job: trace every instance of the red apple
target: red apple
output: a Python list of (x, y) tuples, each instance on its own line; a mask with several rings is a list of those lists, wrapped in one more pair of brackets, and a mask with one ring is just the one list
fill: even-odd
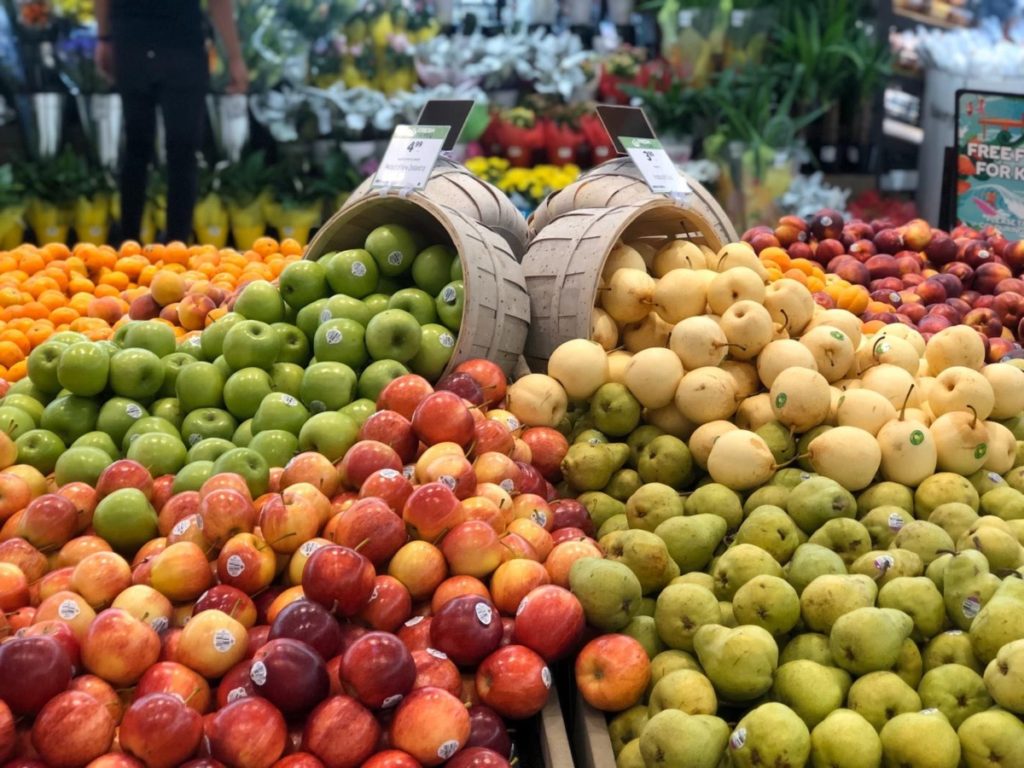
[(511, 755), (512, 745), (506, 725), (500, 716), (493, 709), (481, 704), (470, 706), (469, 711), (471, 722), (471, 733), (466, 745), (467, 748), (474, 747), (484, 747), (506, 757)]
[[(814, 246), (806, 242), (799, 241), (790, 244), (786, 249), (787, 253), (791, 259), (796, 259), (800, 258), (808, 260), (817, 260)], [(826, 261), (818, 263), (827, 263), (827, 260), (833, 256), (823, 252), (822, 257)]]
[(257, 615), (257, 609), (252, 599), (238, 588), (227, 584), (218, 584), (205, 591), (198, 599), (192, 609), (192, 616), (207, 610), (219, 610), (235, 619), (248, 629), (256, 625)]
[(474, 576), (478, 578), (483, 578), (491, 574), (503, 561), (504, 551), (497, 533), (491, 525), (479, 520), (470, 520), (458, 524), (447, 533), (441, 543), (441, 549), (453, 574)]
[[(93, 515), (98, 499), (95, 489), (82, 482), (71, 482), (58, 489), (57, 493), (72, 502), (76, 508), (78, 517), (77, 532), (81, 533), (91, 525)], [(0, 520), (4, 519), (3, 508), (9, 503), (13, 503), (16, 498), (20, 498), (20, 492), (13, 481), (24, 483), (22, 479), (8, 473), (0, 473)], [(22, 506), (26, 506), (30, 496), (25, 498)]]
[(412, 614), (412, 598), (405, 586), (394, 577), (387, 575), (376, 576), (370, 601), (357, 616), (361, 620), (377, 631), (395, 632)]
[(475, 595), (456, 597), (444, 605), (432, 618), (430, 626), (430, 646), (445, 653), (452, 661), (461, 666), (471, 666), (476, 664), (497, 648), (502, 636), (502, 627), (497, 611), (490, 601)]
[(203, 734), (203, 717), (174, 695), (163, 693), (151, 693), (136, 699), (125, 712), (119, 731), (119, 745), (125, 752), (142, 760), (148, 768), (174, 768), (191, 757), (198, 747)]
[(280, 712), (268, 700), (258, 697), (247, 697), (238, 700), (219, 710), (206, 721), (204, 730), (208, 740), (211, 757), (228, 765), (240, 768), (268, 768), (283, 754), (287, 741), (287, 726)]
[(183, 491), (171, 497), (163, 506), (158, 515), (158, 529), (161, 535), (169, 536), (177, 524), (183, 520), (199, 513), (200, 495), (198, 491)]
[(461, 446), (465, 449), (473, 442), (475, 422), (472, 414), (464, 401), (455, 393), (440, 391), (428, 395), (417, 405), (411, 419), (413, 429), (420, 441), (429, 446), (445, 442), (451, 442)]
[(360, 441), (371, 440), (386, 444), (395, 451), (403, 463), (411, 462), (415, 457), (419, 442), (410, 421), (411, 411), (408, 416), (393, 410), (379, 410), (367, 419), (360, 428), (359, 435)]
[(450, 768), (507, 768), (511, 765), (507, 759), (495, 751), (482, 747), (471, 747), (462, 750), (453, 757), (446, 765)]
[(412, 690), (430, 687), (438, 687), (458, 697), (462, 688), (462, 678), (456, 665), (442, 652), (432, 648), (411, 651), (416, 670), (416, 675)]
[(31, 501), (25, 509), (15, 528), (14, 535), (24, 539), (39, 550), (46, 551), (59, 549), (75, 535), (78, 525), (78, 510), (70, 500), (55, 493), (47, 493)]
[(430, 630), (433, 618), (425, 616), (414, 616), (405, 622), (396, 634), (411, 652), (419, 650), (426, 650), (431, 647)]
[(30, 583), (37, 581), (43, 577), (49, 568), (48, 560), (43, 554), (23, 538), (17, 537), (0, 542), (0, 562), (10, 563), (16, 566), (23, 572)]
[(214, 546), (221, 547), (235, 534), (253, 532), (257, 522), (257, 513), (252, 501), (236, 490), (225, 488), (219, 488), (209, 492), (201, 499), (198, 512), (203, 521), (203, 534)]
[(203, 483), (199, 491), (201, 499), (205, 499), (212, 492), (218, 490), (233, 490), (238, 492), (251, 501), (252, 497), (245, 479), (237, 473), (223, 472), (212, 476)]
[(420, 538), (430, 541), (435, 540), (457, 523), (459, 514), (459, 500), (448, 486), (438, 482), (417, 486), (404, 504), (402, 515), (405, 523), (413, 527)]
[(426, 379), (414, 374), (400, 376), (388, 383), (380, 393), (376, 402), (378, 411), (388, 410), (397, 412), (404, 417), (411, 420), (413, 413), (418, 405), (428, 396), (433, 393), (434, 389)]
[(2, 700), (0, 700), (0, 761), (5, 761), (10, 757), (14, 750), (17, 738), (13, 714), (7, 704)]
[(177, 662), (161, 661), (148, 668), (139, 681), (135, 690), (135, 698), (151, 694), (170, 694), (183, 701), (197, 713), (203, 714), (209, 709), (211, 701), (211, 693), (209, 685), (205, 679), (192, 670)]
[(173, 486), (176, 476), (169, 474), (154, 479), (151, 497), (151, 503), (158, 515), (164, 505), (173, 495)]
[(343, 482), (351, 489), (359, 490), (367, 478), (376, 471), (383, 469), (402, 470), (403, 460), (390, 444), (370, 439), (363, 439), (353, 445), (345, 454), (338, 466)]
[(109, 751), (114, 738), (115, 724), (106, 707), (93, 697), (78, 691), (67, 691), (57, 695), (42, 708), (32, 727), (31, 737), (33, 746), (43, 760), (50, 766), (83, 766)]
[(462, 455), (452, 453), (439, 456), (426, 464), (422, 473), (418, 473), (420, 482), (424, 483), (439, 482), (447, 486), (459, 500), (471, 497), (475, 491), (478, 476), (473, 465)]
[(489, 360), (477, 358), (460, 363), (455, 369), (456, 372), (467, 373), (474, 378), (483, 390), (485, 402), (488, 406), (493, 406), (504, 400), (507, 389), (507, 379), (501, 367)]
[(513, 644), (499, 649), (483, 660), (476, 673), (476, 685), (481, 701), (503, 716), (512, 719), (524, 719), (538, 713), (545, 705), (552, 682), (551, 673), (542, 657), (526, 646)]
[(341, 768), (360, 765), (371, 756), (376, 749), (380, 735), (380, 728), (372, 714), (356, 700), (348, 696), (341, 695), (328, 698), (317, 707), (307, 719), (302, 740), (302, 749), (314, 755), (329, 768)]
[(267, 699), (285, 715), (289, 716), (307, 712), (328, 696), (329, 682), (323, 658), (309, 645), (299, 640), (288, 638), (282, 638), (269, 641), (255, 653), (249, 675), (257, 694)]
[(401, 470), (383, 469), (371, 474), (363, 483), (359, 491), (359, 498), (377, 497), (384, 501), (396, 514), (401, 515), (405, 503), (413, 491), (413, 485)]
[(215, 709), (221, 709), (229, 704), (244, 698), (257, 696), (255, 685), (251, 676), (253, 658), (246, 658), (231, 668), (222, 676), (216, 691)]
[(67, 688), (73, 671), (71, 660), (59, 641), (49, 636), (27, 636), (8, 640), (0, 645), (0, 700), (4, 701), (16, 715), (36, 715), (48, 701)]
[(368, 760), (362, 764), (361, 768), (420, 768), (420, 763), (407, 753), (400, 750), (388, 749), (375, 754)]
[(122, 459), (112, 463), (101, 472), (97, 480), (96, 487), (97, 495), (101, 499), (116, 490), (123, 488), (134, 488), (143, 492), (148, 499), (152, 499), (154, 482), (152, 475), (141, 463), (128, 459)]
[(372, 709), (389, 709), (395, 707), (412, 688), (416, 678), (416, 666), (410, 651), (395, 635), (384, 632), (369, 632), (356, 640), (344, 653), (341, 670), (342, 678), (347, 689), (365, 706)]
[(343, 546), (355, 548), (376, 566), (380, 567), (387, 563), (408, 539), (405, 524), (400, 516), (394, 512), (386, 502), (377, 498), (365, 498), (359, 500), (332, 519), (329, 529), (324, 532), (326, 537)]
[(477, 422), (474, 427), (475, 437), (473, 444), (473, 455), (478, 456), (490, 452), (494, 452), (509, 455), (514, 447), (514, 438), (507, 426), (501, 422), (491, 419), (484, 419)]
[(484, 405), (485, 399), (483, 389), (474, 377), (464, 372), (454, 372), (443, 376), (437, 383), (434, 389), (453, 392), (463, 399), (476, 406)]
[(289, 638), (299, 640), (309, 645), (324, 659), (330, 659), (339, 652), (341, 641), (341, 630), (335, 618), (321, 604), (308, 600), (298, 600), (286, 606), (279, 612), (269, 630), (268, 640), (275, 640), (281, 638)]
[(516, 612), (514, 642), (532, 649), (548, 662), (559, 660), (575, 650), (583, 636), (585, 619), (582, 607), (578, 599), (569, 590), (553, 585), (542, 585), (534, 589), (523, 598)]
[(336, 614), (347, 617), (355, 615), (369, 603), (374, 585), (375, 571), (371, 561), (354, 550), (340, 545), (329, 545), (317, 549), (308, 559), (303, 570), (302, 586), (307, 598), (320, 603)]
[(340, 486), (340, 476), (333, 463), (321, 454), (314, 452), (303, 452), (291, 458), (285, 467), (280, 479), (281, 487), (287, 487), (297, 483), (304, 482), (311, 484), (328, 497), (332, 497), (338, 490)]
[(150, 625), (140, 621), (126, 611), (111, 607), (99, 613), (90, 625), (82, 642), (82, 660), (85, 668), (115, 686), (124, 687), (135, 683), (152, 664), (159, 659), (161, 645), (159, 636)]

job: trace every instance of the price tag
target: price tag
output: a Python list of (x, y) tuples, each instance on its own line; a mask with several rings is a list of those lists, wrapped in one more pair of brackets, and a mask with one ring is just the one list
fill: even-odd
[(380, 166), (374, 178), (373, 187), (378, 188), (386, 187), (404, 189), (420, 189), (424, 188), (436, 163), (450, 128), (447, 126), (399, 125), (395, 129)]
[(653, 193), (677, 196), (689, 193), (690, 189), (662, 146), (659, 140), (650, 138), (619, 137), (621, 142), (627, 153), (642, 174)]

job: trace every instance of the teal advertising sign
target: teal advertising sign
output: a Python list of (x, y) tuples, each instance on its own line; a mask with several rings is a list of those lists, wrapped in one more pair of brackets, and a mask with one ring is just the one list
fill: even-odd
[(956, 216), (958, 221), (978, 229), (994, 225), (1009, 239), (1024, 239), (1024, 95), (961, 90), (957, 94)]

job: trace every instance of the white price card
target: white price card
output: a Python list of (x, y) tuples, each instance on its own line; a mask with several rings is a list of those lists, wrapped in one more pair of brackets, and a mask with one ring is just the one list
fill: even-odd
[(618, 137), (629, 156), (640, 171), (652, 192), (675, 196), (684, 195), (690, 192), (688, 185), (662, 146), (659, 140), (650, 138)]
[(373, 188), (424, 189), (440, 154), (450, 126), (398, 125), (395, 129), (390, 142), (374, 178)]

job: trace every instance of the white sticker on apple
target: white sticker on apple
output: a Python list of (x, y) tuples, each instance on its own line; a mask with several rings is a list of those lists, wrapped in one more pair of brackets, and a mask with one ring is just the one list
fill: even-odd
[(454, 305), (457, 299), (457, 293), (454, 287), (449, 285), (442, 290), (440, 298), (445, 304)]
[(189, 518), (185, 518), (176, 523), (170, 533), (175, 536), (183, 536), (187, 530), (190, 524)]
[(351, 275), (358, 277), (362, 277), (366, 275), (367, 270), (365, 264), (359, 261), (354, 261), (351, 266)]
[(398, 471), (390, 468), (386, 468), (379, 471), (380, 475), (382, 478), (390, 480), (398, 478), (401, 475)]
[(227, 700), (228, 703), (232, 703), (236, 701), (247, 697), (248, 695), (243, 687), (237, 687), (228, 691)]
[(245, 564), (239, 555), (232, 555), (227, 559), (226, 566), (226, 570), (229, 576), (236, 578), (242, 574), (245, 570)]
[(324, 323), (332, 319), (332, 314), (330, 309), (324, 309), (321, 313), (319, 317), (320, 323)]
[(404, 257), (401, 251), (392, 251), (387, 257), (388, 263), (393, 266), (399, 266), (403, 263)]
[(227, 653), (235, 645), (236, 641), (232, 634), (227, 629), (217, 629), (213, 636), (213, 645), (216, 651), (223, 653)]
[(70, 621), (76, 618), (80, 613), (80, 609), (74, 600), (69, 599), (61, 602), (58, 608), (58, 616), (65, 621)]
[(204, 521), (201, 515), (196, 514), (191, 517), (195, 520), (196, 527), (200, 530), (203, 530), (205, 525)]
[(500, 482), (499, 486), (507, 493), (511, 494), (514, 490), (515, 486), (514, 482), (510, 479), (506, 478)]
[(448, 658), (445, 653), (434, 648), (427, 648), (426, 652), (430, 655), (441, 660), (447, 660)]
[(521, 426), (521, 424), (516, 417), (510, 416), (507, 420), (507, 427), (512, 431), (518, 430)]
[(255, 686), (265, 686), (267, 679), (267, 669), (265, 665), (262, 661), (255, 661), (250, 669), (250, 678)]
[(374, 586), (373, 590), (370, 597), (370, 601), (373, 602), (372, 601), (377, 599), (379, 594), (379, 588), (378, 586)]
[(286, 394), (282, 398), (282, 403), (289, 407), (294, 407), (298, 405), (298, 400), (294, 396)]
[(156, 633), (161, 634), (169, 628), (169, 621), (167, 617), (160, 616), (153, 619), (151, 626)]
[(552, 684), (552, 675), (550, 669), (546, 666), (542, 668), (541, 674), (541, 678), (543, 683), (547, 689), (550, 689)]
[(453, 756), (460, 748), (460, 743), (456, 740), (449, 740), (440, 745), (437, 751), (437, 756), (443, 760), (446, 760)]
[(480, 602), (475, 605), (475, 612), (478, 619), (482, 625), (489, 626), (493, 617), (493, 613), (490, 607), (486, 603)]
[(541, 510), (535, 510), (531, 515), (532, 520), (538, 525), (546, 528), (547, 520), (547, 515)]
[(392, 708), (396, 706), (402, 701), (403, 697), (401, 694), (396, 694), (386, 698), (382, 703), (382, 709), (388, 709)]
[(439, 482), (445, 486), (450, 490), (454, 490), (457, 484), (456, 480), (453, 476), (449, 475), (443, 475), (438, 478)]
[(313, 540), (309, 540), (302, 544), (299, 549), (303, 556), (308, 557), (310, 556), (324, 544)]
[(195, 445), (202, 440), (202, 436), (198, 433), (192, 433), (188, 439), (188, 443), (190, 447)]
[(444, 347), (449, 349), (453, 348), (455, 344), (455, 340), (454, 336), (448, 333), (442, 333), (439, 338), (439, 343)]
[(140, 406), (136, 404), (132, 403), (126, 406), (126, 414), (133, 419), (137, 419), (141, 417), (143, 412)]
[(343, 336), (341, 331), (335, 328), (333, 328), (328, 330), (325, 336), (325, 341), (329, 344), (333, 345), (341, 343)]
[(406, 621), (404, 625), (406, 627), (414, 627), (420, 623), (424, 620), (424, 616), (415, 616)]
[(524, 612), (528, 604), (528, 596), (523, 597), (517, 609), (516, 614), (517, 617)]

